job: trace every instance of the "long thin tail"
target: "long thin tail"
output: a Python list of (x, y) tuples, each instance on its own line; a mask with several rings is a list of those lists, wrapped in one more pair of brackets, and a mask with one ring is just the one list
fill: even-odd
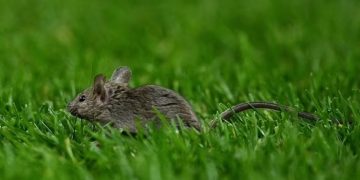
[[(252, 109), (254, 110), (259, 109), (268, 109), (278, 111), (283, 111), (297, 113), (298, 117), (300, 117), (311, 121), (315, 121), (320, 119), (319, 117), (313, 114), (305, 112), (299, 112), (295, 109), (288, 106), (280, 105), (275, 103), (263, 102), (249, 102), (247, 103), (243, 103), (236, 105), (221, 113), (221, 119), (228, 121), (229, 119), (237, 113)], [(210, 122), (210, 127), (212, 128), (216, 126), (216, 120), (214, 120)]]
[(275, 103), (263, 102), (251, 102), (247, 103), (242, 103), (232, 107), (222, 113), (221, 114), (221, 118), (225, 120), (229, 120), (231, 117), (237, 113), (242, 112), (246, 110), (253, 109), (267, 109), (279, 111), (296, 112), (299, 117), (309, 120), (316, 121), (314, 120), (319, 120), (319, 117), (313, 114), (305, 112), (298, 112), (293, 108), (287, 106), (281, 105)]

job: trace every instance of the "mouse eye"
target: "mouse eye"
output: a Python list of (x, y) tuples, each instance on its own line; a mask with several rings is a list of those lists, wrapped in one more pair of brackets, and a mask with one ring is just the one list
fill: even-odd
[(79, 98), (79, 102), (82, 102), (86, 100), (86, 96), (85, 95), (81, 95)]

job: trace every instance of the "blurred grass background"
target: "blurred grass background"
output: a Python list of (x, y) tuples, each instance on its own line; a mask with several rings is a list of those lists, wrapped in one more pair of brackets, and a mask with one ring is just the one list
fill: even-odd
[[(359, 117), (360, 23), (360, 0), (304, 0), (300, 1), (268, 0), (239, 1), (229, 0), (199, 0), (191, 1), (163, 0), (145, 1), (141, 0), (123, 1), (18, 0), (14, 1), (0, 0), (0, 176), (6, 179), (23, 178), (67, 179), (77, 177), (83, 179), (112, 178), (159, 179), (179, 178), (224, 179), (247, 178), (300, 179), (304, 178), (329, 179), (359, 177), (360, 167), (358, 155), (360, 130), (357, 121)], [(104, 73), (109, 77), (115, 68), (125, 64), (133, 69), (133, 87), (145, 84), (157, 84), (176, 90), (188, 99), (201, 119), (207, 122), (226, 107), (241, 102), (252, 100), (263, 100), (274, 101), (318, 114), (325, 119), (332, 117), (343, 119), (352, 119), (356, 122), (350, 126), (336, 127), (325, 120), (313, 126), (297, 122), (297, 117), (273, 113), (248, 113), (238, 116), (236, 125), (225, 125), (211, 133), (198, 135), (192, 131), (178, 134), (173, 130), (156, 132), (148, 139), (124, 138), (111, 129), (111, 137), (106, 137), (107, 131), (71, 117), (65, 110), (66, 103), (74, 97), (76, 93), (91, 85), (93, 76), (98, 73)], [(102, 144), (101, 148), (93, 147), (94, 138)]]

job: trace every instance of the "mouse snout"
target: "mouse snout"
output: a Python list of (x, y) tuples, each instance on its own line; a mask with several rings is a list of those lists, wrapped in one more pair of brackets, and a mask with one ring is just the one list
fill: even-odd
[(67, 106), (67, 110), (73, 115), (77, 114), (76, 113), (76, 109), (72, 103), (69, 103)]
[(71, 110), (73, 106), (72, 103), (68, 103), (67, 106), (67, 110), (70, 111), (70, 108)]

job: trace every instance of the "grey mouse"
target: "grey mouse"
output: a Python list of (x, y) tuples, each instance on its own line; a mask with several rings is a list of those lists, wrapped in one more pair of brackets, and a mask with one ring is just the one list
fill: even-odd
[[(178, 127), (180, 127), (180, 121), (184, 127), (193, 128), (199, 131), (202, 131), (202, 126), (192, 109), (189, 103), (179, 94), (169, 89), (160, 86), (152, 85), (147, 85), (131, 89), (128, 85), (132, 75), (131, 70), (127, 67), (121, 67), (115, 70), (110, 80), (107, 81), (104, 75), (100, 74), (95, 77), (93, 85), (79, 94), (73, 101), (68, 104), (68, 109), (71, 114), (82, 119), (85, 119), (91, 122), (98, 122), (102, 124), (106, 124), (111, 123), (113, 127), (121, 129), (131, 133), (137, 133), (138, 127), (144, 127), (151, 122), (157, 127), (161, 127), (162, 123), (160, 116), (162, 115)], [(266, 102), (250, 102), (239, 104), (221, 113), (221, 119), (228, 120), (235, 114), (246, 110), (259, 108), (268, 109), (279, 111), (285, 111), (296, 112), (298, 116), (310, 120), (317, 120), (320, 118), (310, 113), (302, 112), (298, 112), (292, 108), (274, 103)], [(210, 125), (213, 129), (216, 125), (217, 120), (213, 120)]]

